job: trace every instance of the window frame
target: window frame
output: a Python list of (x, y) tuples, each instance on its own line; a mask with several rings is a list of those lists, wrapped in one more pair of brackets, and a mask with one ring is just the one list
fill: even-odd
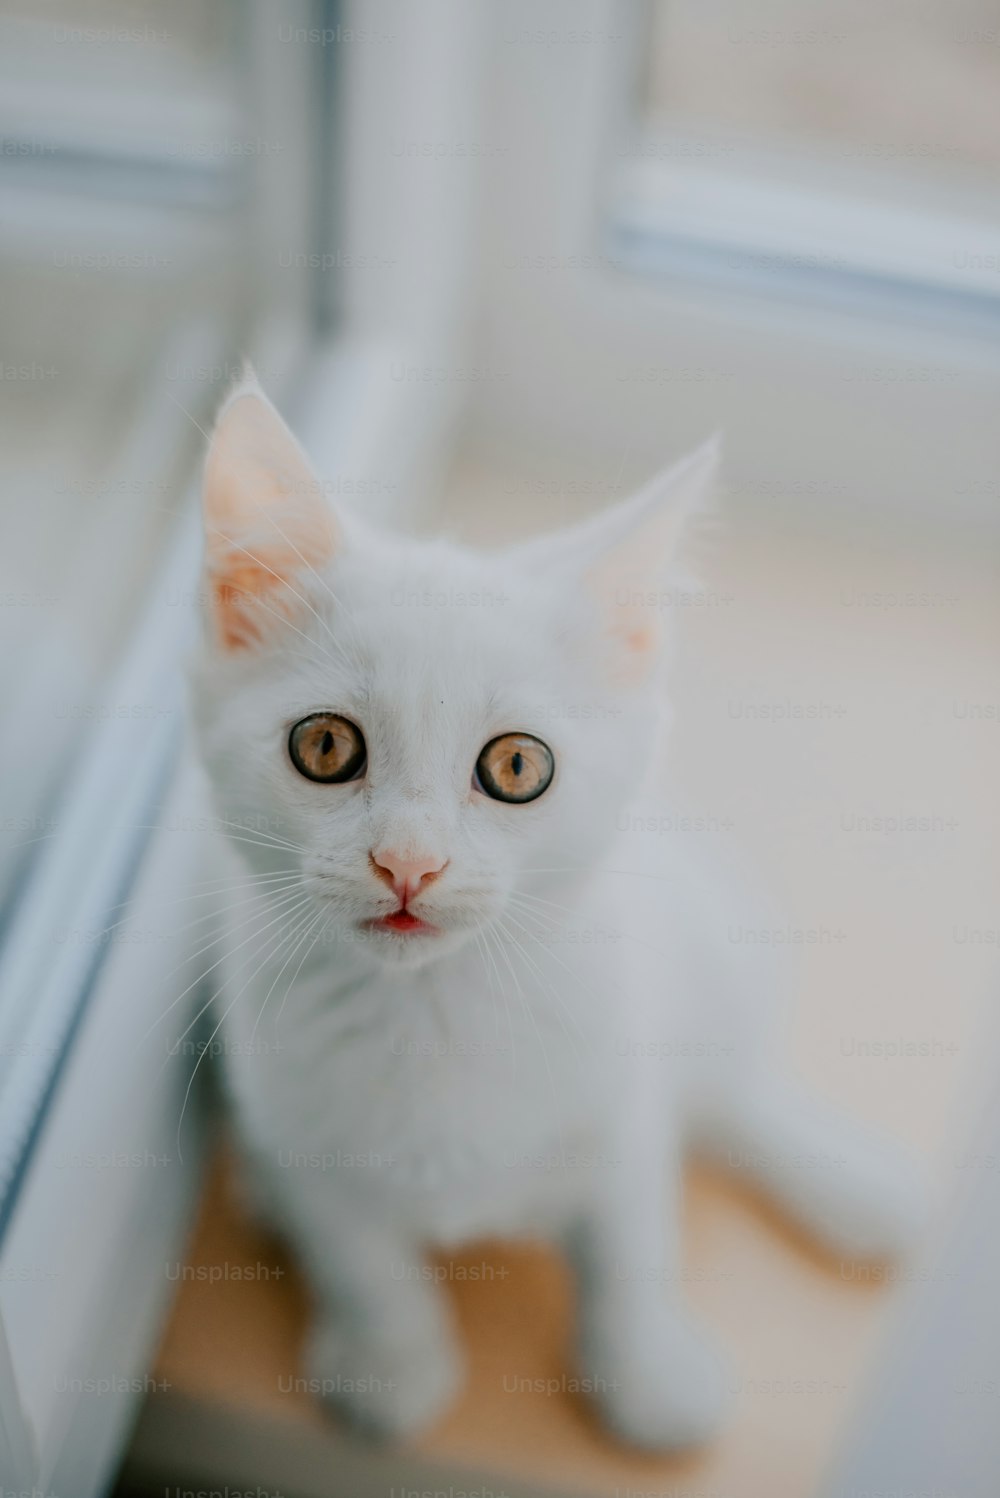
[[(489, 135), (508, 147), (487, 176), (482, 227), (483, 266), (475, 354), (485, 365), (509, 371), (509, 379), (473, 392), (469, 416), (472, 438), (488, 455), (520, 442), (544, 453), (571, 447), (596, 467), (632, 483), (721, 428), (729, 488), (789, 495), (792, 515), (829, 500), (809, 498), (803, 481), (821, 448), (838, 505), (935, 529), (951, 521), (995, 534), (1000, 518), (991, 495), (973, 482), (956, 482), (956, 453), (965, 479), (994, 472), (998, 455), (993, 414), (1000, 396), (1000, 345), (976, 298), (954, 297), (915, 323), (906, 299), (854, 294), (858, 287), (799, 285), (780, 271), (755, 277), (713, 275), (700, 250), (669, 262), (664, 242), (624, 245), (619, 152), (632, 133), (648, 11), (647, 0), (549, 0), (545, 29), (563, 39), (575, 33), (595, 40), (544, 46), (505, 42), (505, 38), (538, 31), (538, 18), (527, 0), (512, 0), (492, 22)], [(556, 268), (548, 272), (521, 268), (526, 254), (547, 257)], [(519, 329), (532, 328), (532, 360), (524, 360)], [(947, 409), (948, 440), (941, 442), (942, 402)], [(640, 379), (667, 364), (662, 382)]]

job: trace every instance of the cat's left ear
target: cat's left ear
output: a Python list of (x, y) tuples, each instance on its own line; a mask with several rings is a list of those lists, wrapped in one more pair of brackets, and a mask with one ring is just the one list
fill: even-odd
[(225, 402), (213, 432), (204, 475), (205, 564), (209, 606), (218, 641), (226, 649), (250, 648), (259, 641), (273, 619), (290, 616), (300, 593), (293, 579), (329, 561), (338, 544), (338, 529), (320, 484), (295, 438), (249, 372)]
[(661, 472), (631, 498), (567, 531), (526, 545), (522, 554), (547, 568), (569, 572), (597, 601), (605, 627), (611, 669), (620, 681), (636, 683), (647, 677), (660, 655), (669, 611), (664, 591), (683, 536), (691, 521), (706, 511), (718, 479), (722, 445), (717, 435), (678, 463)]

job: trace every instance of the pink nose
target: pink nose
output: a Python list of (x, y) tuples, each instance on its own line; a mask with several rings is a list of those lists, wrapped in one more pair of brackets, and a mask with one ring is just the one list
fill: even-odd
[(415, 897), (424, 887), (438, 877), (447, 865), (448, 860), (429, 854), (418, 854), (412, 857), (404, 857), (391, 850), (385, 851), (370, 854), (373, 871), (384, 882), (391, 885), (400, 899), (404, 904)]

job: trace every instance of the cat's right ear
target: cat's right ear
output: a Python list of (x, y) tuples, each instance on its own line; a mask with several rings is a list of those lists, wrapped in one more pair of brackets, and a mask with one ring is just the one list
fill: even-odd
[(296, 440), (251, 374), (247, 374), (226, 400), (217, 419), (206, 462), (203, 491), (206, 585), (210, 618), (220, 647), (229, 650), (253, 648), (275, 621), (290, 616), (301, 593), (293, 579), (328, 562), (338, 545), (338, 529), (320, 484)]
[(662, 590), (674, 567), (683, 536), (697, 516), (704, 514), (716, 483), (720, 460), (720, 441), (715, 437), (680, 462), (661, 472), (630, 498), (563, 531), (530, 540), (513, 549), (511, 554), (522, 567), (544, 572), (547, 578), (568, 577), (572, 585), (582, 585), (597, 605), (603, 623), (609, 668), (619, 683), (642, 683), (662, 658), (666, 635)]

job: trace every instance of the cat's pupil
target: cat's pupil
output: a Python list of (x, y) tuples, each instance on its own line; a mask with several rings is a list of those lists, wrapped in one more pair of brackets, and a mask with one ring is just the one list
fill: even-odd
[(320, 747), (321, 753), (324, 757), (330, 753), (334, 745), (334, 740), (333, 736), (329, 730), (324, 732)]
[(515, 776), (520, 776), (523, 768), (523, 755), (519, 752), (515, 752), (512, 758), (511, 764), (512, 770)]

